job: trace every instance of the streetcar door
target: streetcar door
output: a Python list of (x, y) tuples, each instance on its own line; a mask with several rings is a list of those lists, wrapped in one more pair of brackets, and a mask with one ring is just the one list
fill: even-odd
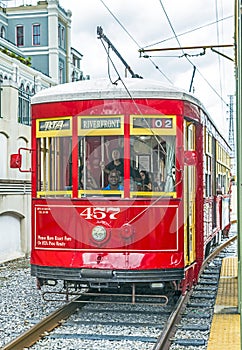
[[(194, 261), (196, 257), (195, 254), (195, 214), (196, 180), (196, 169), (195, 165), (188, 165), (184, 164), (184, 242), (185, 262), (187, 266)], [(184, 130), (184, 151), (195, 151), (195, 125), (190, 122), (185, 121)]]

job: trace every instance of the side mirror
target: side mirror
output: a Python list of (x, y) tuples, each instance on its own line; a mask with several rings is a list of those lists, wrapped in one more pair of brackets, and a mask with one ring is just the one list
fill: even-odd
[(188, 166), (192, 166), (197, 165), (197, 152), (195, 151), (189, 150), (184, 152), (184, 164)]
[(10, 168), (16, 168), (20, 169), (22, 164), (22, 155), (20, 154), (11, 154), (10, 157)]
[(21, 151), (33, 152), (32, 151), (34, 150), (27, 148), (19, 148), (18, 153), (19, 154), (11, 154), (10, 157), (10, 168), (15, 168), (19, 169), (20, 172), (32, 172), (31, 168), (29, 169), (21, 169), (22, 163), (22, 158)]

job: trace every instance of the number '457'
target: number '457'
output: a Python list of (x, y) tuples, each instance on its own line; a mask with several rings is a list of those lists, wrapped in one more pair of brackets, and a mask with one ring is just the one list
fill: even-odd
[(101, 207), (97, 208), (89, 207), (85, 209), (80, 213), (80, 216), (84, 217), (87, 220), (95, 219), (99, 220), (109, 218), (107, 219), (115, 220), (117, 219), (117, 215), (120, 211), (120, 208), (116, 208), (108, 207), (110, 208)]

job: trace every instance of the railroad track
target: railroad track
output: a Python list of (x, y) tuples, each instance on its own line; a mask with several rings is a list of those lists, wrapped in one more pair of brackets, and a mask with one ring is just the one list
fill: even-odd
[[(237, 235), (235, 235), (224, 242), (214, 250), (204, 262), (200, 271), (198, 283), (189, 293), (189, 295), (181, 301), (182, 305), (179, 310), (175, 310), (175, 320), (168, 325), (164, 340), (151, 350), (161, 350), (174, 349), (185, 350), (190, 346), (198, 349), (207, 349), (206, 344), (209, 336), (213, 313), (214, 306), (217, 294), (217, 290), (218, 286), (223, 255), (222, 251), (230, 246), (237, 239)], [(234, 250), (232, 247), (232, 254), (234, 254)]]
[(81, 298), (79, 297), (75, 300), (71, 301), (61, 307), (42, 320), (38, 323), (9, 343), (1, 348), (1, 350), (18, 350), (22, 349), (27, 348), (34, 344), (49, 332), (50, 332), (57, 327), (61, 325), (62, 322), (73, 314), (79, 306), (78, 300)]
[[(74, 299), (67, 303), (18, 337), (3, 347), (2, 350), (18, 350), (31, 347), (37, 342), (45, 346), (57, 340), (63, 344), (67, 343), (72, 344), (72, 350), (75, 346), (74, 343), (83, 342), (85, 344), (93, 342), (96, 349), (109, 348), (107, 344), (112, 343), (111, 348), (114, 349), (113, 343), (125, 344), (122, 349), (139, 349), (166, 350), (171, 346), (177, 323), (180, 319), (186, 307), (189, 309), (199, 307), (204, 309), (207, 304), (210, 311), (214, 298), (206, 298), (210, 289), (216, 296), (216, 288), (215, 283), (219, 276), (219, 270), (215, 265), (210, 272), (206, 269), (210, 261), (235, 240), (238, 236), (233, 236), (216, 249), (208, 258), (204, 263), (200, 276), (202, 286), (197, 286), (191, 291), (182, 296), (175, 302), (172, 301), (167, 304), (162, 299), (159, 305), (147, 305), (147, 301), (143, 295), (144, 304), (132, 304), (128, 305), (124, 295), (124, 302), (118, 302), (110, 295), (106, 295), (103, 300), (99, 297), (94, 300), (91, 295), (85, 294)], [(204, 345), (204, 340), (190, 337), (190, 342), (183, 339), (174, 341), (181, 346), (188, 346), (194, 343), (194, 345)], [(187, 329), (197, 331), (196, 327), (187, 321)], [(89, 349), (84, 345), (81, 349)], [(202, 281), (208, 279), (207, 284)], [(204, 325), (203, 330), (208, 330)], [(195, 289), (195, 296), (192, 295)], [(204, 303), (204, 298), (208, 303)], [(206, 317), (206, 312), (204, 312), (204, 317)], [(51, 348), (55, 349), (51, 344)], [(78, 344), (76, 348), (80, 348)], [(106, 303), (108, 297), (108, 303)]]

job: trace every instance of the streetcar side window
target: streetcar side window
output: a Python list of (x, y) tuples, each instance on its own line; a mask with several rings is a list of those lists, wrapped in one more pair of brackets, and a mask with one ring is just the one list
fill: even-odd
[[(142, 197), (149, 197), (158, 196), (176, 198), (176, 169), (175, 158), (176, 136), (176, 115), (167, 115), (151, 114), (149, 115), (130, 115), (130, 133), (131, 137), (130, 148), (131, 160), (139, 171), (145, 171), (148, 175), (148, 179), (142, 180), (140, 184), (134, 182), (131, 186), (131, 196)], [(149, 182), (150, 180), (149, 191), (144, 190), (144, 181)]]
[(216, 174), (216, 194), (224, 194), (228, 193), (230, 189), (230, 185), (229, 181), (230, 177), (230, 159), (228, 153), (219, 145), (217, 145), (217, 153)]
[(71, 137), (44, 137), (42, 138), (38, 138), (37, 143), (37, 162), (38, 166), (37, 171), (37, 190), (40, 196), (63, 196), (66, 194), (66, 190), (72, 190), (72, 144)]
[(205, 194), (204, 192), (205, 197), (209, 197), (212, 196), (212, 177), (213, 163), (212, 144), (212, 135), (210, 134), (206, 131), (205, 138), (205, 152), (204, 156), (205, 168)]

